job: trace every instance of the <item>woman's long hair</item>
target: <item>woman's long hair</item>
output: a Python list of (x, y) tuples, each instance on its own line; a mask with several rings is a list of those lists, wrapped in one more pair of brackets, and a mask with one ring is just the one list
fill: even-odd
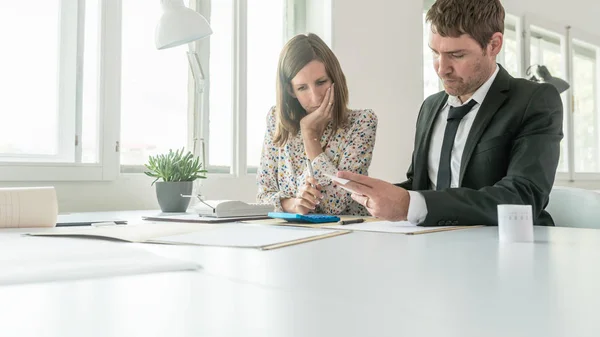
[(278, 65), (276, 89), (277, 93), (276, 108), (277, 124), (274, 136), (274, 145), (281, 146), (286, 144), (290, 137), (297, 135), (300, 128), (300, 121), (307, 113), (297, 99), (289, 93), (292, 92), (291, 81), (301, 69), (313, 60), (318, 60), (324, 64), (327, 74), (334, 84), (334, 98), (332, 126), (334, 131), (343, 126), (347, 123), (348, 90), (345, 77), (342, 71), (338, 60), (332, 51), (321, 38), (313, 33), (297, 35), (288, 41), (281, 52)]

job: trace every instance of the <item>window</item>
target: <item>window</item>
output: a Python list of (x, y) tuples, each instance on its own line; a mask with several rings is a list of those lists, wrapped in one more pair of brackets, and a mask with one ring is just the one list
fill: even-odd
[(514, 77), (521, 77), (521, 73), (520, 69), (522, 56), (520, 45), (521, 41), (520, 37), (521, 33), (521, 23), (520, 19), (511, 15), (507, 14), (505, 20), (505, 26), (503, 47), (497, 61)]
[(145, 0), (110, 1), (106, 0), (34, 0), (35, 4), (3, 1), (0, 5), (0, 30), (19, 31), (18, 35), (6, 34), (5, 41), (16, 51), (31, 50), (31, 41), (36, 41), (36, 50), (43, 50), (43, 57), (37, 52), (5, 53), (1, 65), (0, 89), (11, 94), (4, 97), (0, 116), (11, 122), (0, 125), (0, 175), (5, 180), (30, 180), (33, 174), (38, 181), (83, 180), (114, 180), (119, 172), (119, 162), (122, 172), (141, 172), (148, 156), (183, 147), (201, 152), (194, 138), (205, 138), (210, 172), (244, 174), (258, 165), (267, 112), (275, 103), (275, 74), (279, 53), (285, 41), (301, 27), (305, 27), (302, 15), (313, 2), (302, 0), (184, 0), (185, 5), (197, 10), (208, 18), (214, 31), (213, 36), (191, 45), (191, 51), (199, 54), (207, 82), (204, 95), (200, 95), (191, 78), (185, 46), (158, 51), (154, 44), (154, 30), (161, 14), (160, 2), (150, 3)]
[(574, 155), (575, 172), (590, 173), (600, 172), (600, 159), (599, 120), (597, 110), (597, 97), (598, 93), (597, 86), (597, 48), (589, 45), (581, 41), (573, 40), (573, 77), (572, 90), (574, 101), (573, 107), (574, 139)]
[(3, 61), (0, 65), (0, 89), (9, 94), (4, 96), (0, 116), (5, 121), (0, 128), (0, 175), (3, 180), (60, 180), (101, 180), (114, 178), (116, 169), (109, 169), (107, 165), (115, 162), (99, 150), (109, 148), (100, 142), (100, 128), (110, 135), (111, 131), (101, 126), (99, 97), (104, 94), (102, 87), (110, 83), (111, 77), (103, 75), (99, 56), (110, 48), (101, 49), (100, 32), (102, 28), (99, 22), (101, 15), (112, 13), (115, 4), (104, 5), (100, 0), (48, 1), (39, 0), (35, 4), (18, 2), (1, 2), (0, 7), (0, 29), (6, 32), (15, 31), (19, 34), (4, 34), (5, 43), (12, 47), (3, 54)]
[[(598, 115), (597, 103), (600, 93), (598, 85), (599, 72), (597, 67), (600, 50), (600, 38), (568, 27), (564, 28), (557, 25), (536, 23), (530, 26), (529, 38), (530, 56), (531, 64), (542, 64), (546, 66), (553, 77), (557, 77), (570, 82), (570, 88), (561, 94), (564, 110), (564, 123), (563, 131), (565, 136), (561, 144), (561, 154), (558, 169), (557, 180), (575, 180), (600, 179), (600, 119)], [(545, 26), (554, 27), (552, 31)]]
[[(3, 94), (0, 118), (6, 122), (0, 123), (0, 155), (2, 161), (28, 161), (46, 158), (50, 160), (56, 159), (60, 156), (58, 94), (59, 88), (58, 73), (60, 27), (59, 22), (60, 14), (63, 7), (58, 0), (40, 2), (36, 7), (27, 2), (13, 1), (4, 1), (0, 3), (0, 29), (3, 33), (3, 44), (11, 47), (3, 52), (3, 59), (0, 63), (0, 90)], [(32, 41), (35, 41), (36, 50), (43, 51), (43, 56), (38, 52), (6, 52), (10, 51), (32, 51)], [(38, 23), (34, 26), (30, 24), (34, 20)]]
[(82, 76), (83, 80), (82, 108), (81, 129), (78, 124), (76, 134), (80, 135), (81, 149), (81, 160), (75, 160), (85, 163), (99, 163), (99, 118), (98, 114), (99, 70), (99, 38), (100, 0), (87, 0), (85, 3), (85, 23), (83, 61), (84, 68)]
[(212, 3), (210, 22), (214, 32), (210, 39), (210, 61), (209, 80), (210, 84), (209, 97), (209, 121), (206, 130), (208, 134), (208, 160), (213, 172), (215, 167), (221, 167), (224, 172), (229, 173), (233, 158), (233, 124), (235, 95), (234, 90), (235, 75), (234, 68), (234, 48), (235, 44), (234, 35), (235, 28), (234, 23), (234, 0), (222, 0)]
[[(120, 160), (122, 166), (140, 166), (147, 162), (148, 156), (166, 152), (170, 149), (177, 149), (188, 146), (188, 65), (185, 46), (157, 51), (155, 46), (154, 31), (162, 13), (158, 3), (149, 5), (147, 0), (128, 0), (122, 2), (122, 28), (121, 107)], [(144, 15), (139, 15), (140, 8), (144, 8)]]
[[(562, 36), (555, 32), (533, 25), (530, 28), (530, 66), (542, 65), (546, 66), (552, 76), (564, 78), (564, 59), (562, 56)], [(557, 171), (565, 173), (568, 169), (567, 148), (568, 150), (568, 132), (566, 114), (565, 110), (565, 120), (563, 130), (565, 137), (560, 146), (560, 151), (561, 155), (559, 161)], [(566, 93), (561, 95), (563, 102), (566, 100)]]
[[(73, 161), (74, 152), (69, 152), (72, 148), (74, 137), (74, 130), (62, 122), (71, 117), (74, 101), (66, 101), (67, 93), (73, 95), (74, 78), (65, 78), (75, 73), (75, 68), (60, 60), (65, 59), (74, 60), (76, 53), (72, 44), (74, 37), (65, 30), (74, 26), (77, 32), (76, 19), (60, 21), (62, 13), (77, 13), (77, 5), (69, 6), (56, 1), (42, 1), (36, 6), (23, 2), (7, 1), (0, 3), (0, 28), (3, 32), (3, 43), (15, 52), (3, 52), (3, 60), (0, 64), (0, 90), (4, 93), (0, 113), (0, 117), (4, 122), (0, 126), (0, 159), (5, 162)], [(60, 135), (69, 132), (70, 140), (68, 145)], [(35, 40), (35, 51), (30, 47)], [(33, 20), (38, 25), (30, 25)]]
[[(275, 103), (275, 76), (279, 53), (287, 37), (284, 33), (289, 29), (286, 19), (287, 1), (275, 0), (261, 1), (260, 5), (256, 0), (191, 1), (209, 20), (214, 33), (197, 47), (207, 82), (203, 96), (204, 102), (199, 135), (206, 143), (205, 151), (209, 172), (243, 174), (248, 166), (253, 172), (258, 165), (265, 127), (266, 113)], [(201, 109), (195, 105), (193, 86), (188, 87), (188, 68), (184, 47), (158, 51), (154, 48), (153, 31), (160, 14), (160, 6), (150, 6), (143, 16), (135, 15), (145, 1), (134, 0), (123, 3), (123, 54), (121, 138), (121, 163), (125, 172), (139, 172), (148, 155), (164, 152), (171, 148), (180, 148), (192, 143), (194, 114), (200, 115)], [(139, 127), (142, 120), (145, 126)]]
[[(211, 24), (215, 32), (210, 41), (210, 76), (208, 128), (203, 128), (208, 134), (208, 154), (209, 170), (236, 173), (235, 167), (239, 167), (239, 172), (255, 171), (259, 163), (265, 129), (266, 114), (275, 103), (275, 85), (277, 64), (280, 51), (288, 37), (286, 33), (291, 23), (287, 22), (288, 1), (276, 0), (247, 0), (243, 1), (223, 0), (213, 2), (211, 10)], [(240, 21), (234, 22), (233, 17), (239, 17)]]
[[(284, 31), (286, 27), (284, 20), (285, 16), (285, 2), (281, 0), (248, 0), (248, 54), (247, 97), (247, 164), (249, 168), (257, 168), (259, 164), (263, 139), (266, 128), (266, 116), (271, 106), (275, 105), (276, 93), (275, 81), (279, 54), (285, 42)], [(266, 16), (270, 20), (264, 20)]]

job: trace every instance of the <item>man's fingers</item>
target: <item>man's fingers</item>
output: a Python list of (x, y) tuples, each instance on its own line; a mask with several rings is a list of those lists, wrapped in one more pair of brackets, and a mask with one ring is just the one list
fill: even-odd
[(364, 185), (368, 187), (373, 187), (378, 180), (367, 176), (347, 171), (340, 171), (337, 173), (337, 177), (353, 181), (354, 182)]
[(352, 193), (350, 197), (358, 203), (362, 205), (373, 215), (374, 211), (374, 209), (372, 209), (373, 205), (373, 201), (367, 196), (354, 193)]
[(369, 194), (372, 190), (373, 189), (365, 185), (359, 184), (351, 181), (343, 185), (340, 185), (340, 187), (354, 194), (361, 195), (363, 196)]
[(364, 206), (368, 199), (368, 197), (364, 195), (353, 193), (351, 194), (351, 198), (357, 202), (358, 203)]

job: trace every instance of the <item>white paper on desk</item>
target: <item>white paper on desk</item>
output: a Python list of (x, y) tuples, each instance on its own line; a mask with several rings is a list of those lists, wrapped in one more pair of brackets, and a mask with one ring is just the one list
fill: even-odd
[(177, 235), (161, 237), (148, 241), (152, 242), (174, 244), (181, 244), (246, 248), (262, 248), (268, 246), (279, 244), (331, 234), (340, 231), (332, 230), (314, 229), (293, 227), (273, 226), (224, 225), (212, 227), (208, 230)]
[(370, 231), (374, 232), (397, 233), (407, 234), (431, 231), (437, 229), (449, 229), (457, 226), (426, 227), (418, 226), (414, 225), (407, 221), (399, 221), (395, 222), (389, 221), (373, 221), (371, 222), (365, 222), (357, 224), (324, 226), (323, 228), (336, 229), (342, 229), (356, 231)]
[[(338, 186), (343, 189), (347, 191), (355, 194), (362, 195), (361, 193), (355, 191), (347, 186), (346, 186), (348, 182), (351, 182), (351, 180), (346, 179), (338, 177), (334, 175), (326, 174), (328, 173), (323, 173), (323, 175), (327, 177), (333, 181), (338, 183), (339, 185)], [(363, 185), (355, 181), (352, 181), (353, 183), (361, 185)]]
[(242, 216), (236, 217), (209, 217), (201, 216), (196, 213), (186, 213), (184, 214), (161, 214), (153, 216), (143, 216), (142, 219), (152, 221), (166, 221), (177, 222), (200, 223), (212, 223), (235, 222), (244, 220), (263, 219), (268, 219), (269, 217), (265, 215)]
[(0, 228), (19, 228), (42, 227), (55, 227), (58, 211), (56, 193), (54, 187), (33, 187), (31, 188), (0, 188)]
[(35, 236), (73, 236), (96, 237), (114, 239), (132, 242), (144, 242), (153, 238), (179, 234), (202, 230), (215, 225), (188, 223), (166, 223), (162, 222), (154, 223), (133, 223), (126, 225), (113, 225), (96, 227), (92, 226), (78, 227), (59, 227), (41, 232), (28, 233), (28, 235)]
[(162, 257), (131, 244), (111, 241), (93, 240), (76, 240), (69, 238), (48, 238), (14, 235), (0, 239), (0, 245), (6, 254), (0, 254), (0, 285), (27, 283), (32, 283), (83, 279), (173, 271), (194, 270), (199, 269), (199, 264)]

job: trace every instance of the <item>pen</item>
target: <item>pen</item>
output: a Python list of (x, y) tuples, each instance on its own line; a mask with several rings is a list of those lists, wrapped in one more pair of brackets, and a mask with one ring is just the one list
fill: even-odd
[(100, 227), (113, 226), (117, 225), (117, 223), (112, 221), (108, 221), (110, 222), (101, 222), (91, 223), (91, 226), (96, 227)]
[(341, 225), (345, 225), (361, 223), (365, 221), (363, 218), (357, 218), (359, 219), (345, 220), (341, 220), (336, 224)]
[[(308, 158), (307, 157), (306, 164), (307, 162), (308, 175), (309, 177), (314, 178), (314, 171), (311, 162), (312, 161)], [(312, 183), (311, 186), (315, 187)]]
[(311, 162), (311, 160), (307, 158), (306, 162), (307, 164), (308, 173), (309, 177), (314, 178), (314, 173), (313, 168)]

